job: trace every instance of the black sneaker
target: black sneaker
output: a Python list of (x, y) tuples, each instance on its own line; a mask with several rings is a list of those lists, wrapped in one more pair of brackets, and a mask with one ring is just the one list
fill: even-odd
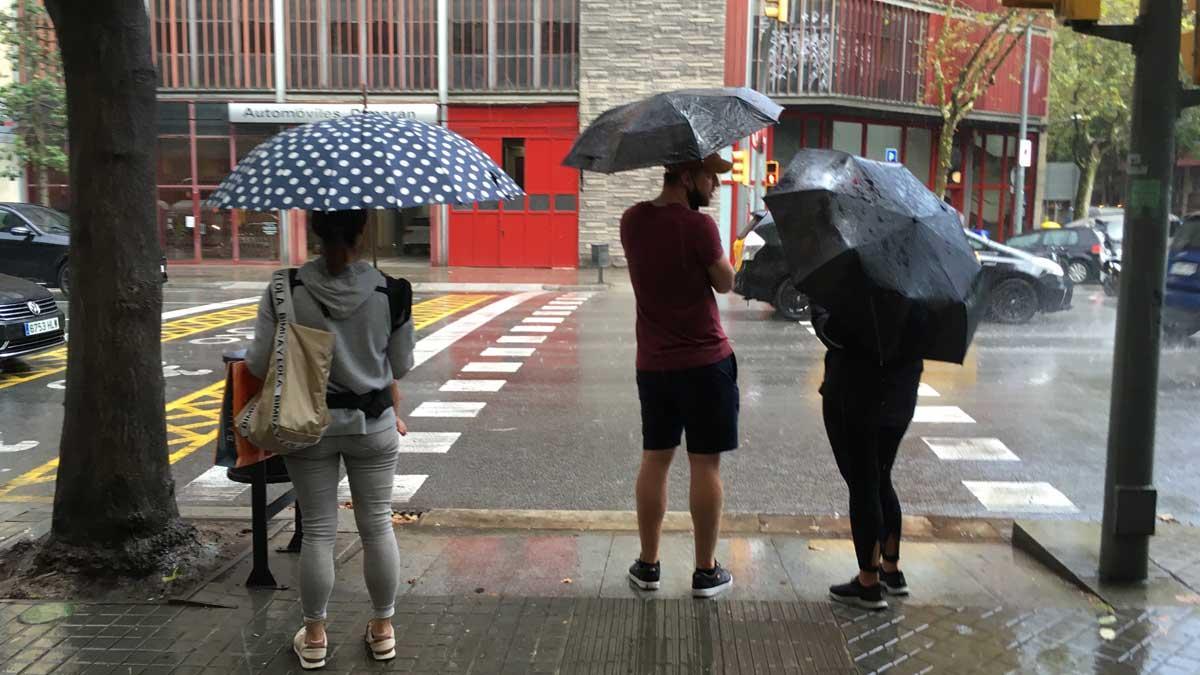
[(724, 568), (717, 562), (714, 568), (709, 570), (696, 569), (693, 575), (693, 588), (692, 595), (696, 598), (713, 598), (732, 586), (733, 578), (730, 572)]
[(848, 583), (829, 587), (831, 600), (844, 604), (867, 609), (878, 610), (887, 609), (888, 605), (883, 596), (883, 585), (879, 584), (867, 587), (862, 585), (857, 576)]
[(882, 570), (879, 571), (880, 583), (887, 594), (897, 596), (908, 596), (910, 592), (903, 572), (898, 570), (890, 573)]
[(660, 588), (661, 570), (661, 563), (657, 562), (652, 564), (643, 562), (638, 558), (629, 569), (628, 576), (631, 583), (642, 590), (656, 590)]

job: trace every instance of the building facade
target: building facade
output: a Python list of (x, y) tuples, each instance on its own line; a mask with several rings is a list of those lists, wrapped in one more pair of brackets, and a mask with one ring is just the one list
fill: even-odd
[[(159, 72), (158, 226), (164, 253), (175, 262), (296, 264), (313, 252), (302, 211), (260, 213), (206, 209), (203, 202), (235, 164), (266, 138), (291, 125), (367, 109), (388, 110), (447, 125), (481, 146), (523, 186), (527, 196), (502, 203), (373, 213), (371, 230), (377, 256), (465, 266), (570, 267), (588, 263), (590, 243), (610, 243), (619, 265), (618, 220), (625, 207), (656, 194), (662, 176), (658, 169), (610, 176), (579, 173), (560, 164), (579, 130), (606, 109), (651, 93), (683, 87), (756, 86), (787, 107), (782, 124), (752, 140), (758, 179), (765, 159), (787, 160), (799, 147), (832, 147), (879, 159), (895, 156), (931, 185), (938, 126), (923, 55), (937, 29), (936, 5), (912, 0), (805, 0), (794, 3), (789, 24), (763, 19), (759, 0), (696, 3), (679, 0), (146, 0), (152, 26), (154, 59)], [(1014, 72), (1019, 73), (1019, 53), (959, 134), (951, 199), (977, 225), (1002, 238), (1011, 226), (1011, 175), (1017, 152)], [(753, 208), (761, 208), (762, 183), (750, 187), (726, 183), (712, 212), (728, 242)], [(1044, 114), (1049, 38), (1038, 35), (1032, 109), (1036, 126)], [(49, 189), (51, 203), (66, 208), (66, 178), (59, 175)], [(1027, 173), (1029, 202), (1036, 205), (1037, 169)], [(971, 0), (966, 4), (997, 5), (996, 0)]]

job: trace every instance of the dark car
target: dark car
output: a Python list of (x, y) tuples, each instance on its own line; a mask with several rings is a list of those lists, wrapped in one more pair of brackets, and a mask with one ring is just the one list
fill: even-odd
[(1200, 214), (1192, 214), (1183, 220), (1172, 240), (1169, 254), (1163, 317), (1164, 332), (1171, 338), (1183, 338), (1200, 332)]
[(1017, 324), (1029, 322), (1039, 311), (1048, 313), (1062, 311), (1070, 308), (1073, 295), (1073, 284), (1065, 275), (1062, 266), (1055, 261), (991, 241), (968, 231), (967, 237), (983, 268), (988, 317), (1001, 323)]
[[(66, 214), (43, 206), (21, 203), (0, 203), (0, 273), (27, 279), (43, 285), (60, 289), (65, 297), (70, 294), (69, 268), (67, 264), (69, 246), (70, 224)], [(160, 258), (159, 266), (163, 281), (167, 281), (166, 256)]]
[(773, 305), (780, 317), (795, 321), (808, 318), (810, 309), (807, 297), (788, 282), (790, 278), (778, 230), (770, 213), (766, 211), (758, 211), (753, 213), (749, 221), (739, 234), (735, 248), (735, 260), (739, 260), (735, 282), (734, 291), (749, 300), (759, 300)]
[(1084, 225), (1081, 220), (1081, 226), (1070, 226), (1060, 229), (1042, 229), (1010, 238), (1005, 243), (1009, 246), (1038, 256), (1056, 258), (1062, 261), (1067, 276), (1075, 285), (1098, 280), (1107, 253), (1103, 239), (1104, 235), (1091, 225)]
[(64, 345), (66, 332), (66, 318), (49, 291), (36, 283), (0, 273), (0, 361), (28, 355)]

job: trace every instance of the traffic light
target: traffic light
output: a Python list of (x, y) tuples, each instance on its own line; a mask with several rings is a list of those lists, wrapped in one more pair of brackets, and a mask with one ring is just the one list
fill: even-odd
[(731, 170), (731, 179), (735, 182), (748, 186), (750, 185), (748, 157), (748, 151), (744, 150), (734, 150), (732, 153), (732, 160), (733, 166)]
[(1101, 0), (1000, 0), (1004, 7), (1037, 10), (1051, 10), (1060, 23), (1067, 24), (1075, 22), (1084, 23), (1094, 23), (1099, 21), (1101, 12)]
[(763, 0), (764, 5), (764, 15), (777, 21), (783, 23), (788, 22), (790, 17), (789, 12), (789, 6), (790, 0)]
[(766, 161), (765, 175), (763, 183), (768, 188), (777, 186), (779, 182), (780, 165), (778, 161), (770, 160)]

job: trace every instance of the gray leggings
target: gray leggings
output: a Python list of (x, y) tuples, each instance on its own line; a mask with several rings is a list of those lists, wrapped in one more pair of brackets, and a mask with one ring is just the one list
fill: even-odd
[(376, 434), (326, 437), (316, 445), (285, 457), (285, 462), (303, 512), (304, 535), (301, 556), (300, 590), (304, 619), (309, 622), (325, 620), (328, 601), (332, 592), (335, 578), (334, 553), (338, 519), (338, 488), (340, 463), (344, 461), (353, 500), (353, 511), (364, 550), (363, 574), (376, 619), (385, 619), (393, 615), (399, 580), (399, 552), (392, 522), (392, 493), (400, 438), (395, 428)]

